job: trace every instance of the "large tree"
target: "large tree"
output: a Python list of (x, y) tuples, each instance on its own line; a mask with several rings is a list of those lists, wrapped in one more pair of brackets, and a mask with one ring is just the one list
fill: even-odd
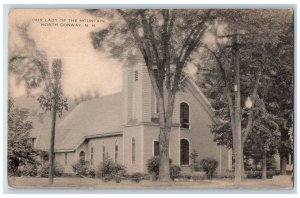
[[(219, 18), (217, 28), (212, 32), (215, 42), (211, 42), (205, 47), (211, 54), (216, 66), (210, 69), (214, 75), (220, 78), (206, 79), (206, 83), (202, 83), (202, 88), (209, 84), (209, 88), (203, 91), (212, 99), (212, 103), (216, 110), (216, 115), (223, 121), (219, 124), (214, 126), (212, 131), (215, 133), (215, 138), (221, 144), (225, 144), (234, 149), (235, 163), (235, 177), (236, 181), (240, 181), (242, 177), (243, 165), (243, 146), (249, 135), (252, 131), (254, 118), (253, 108), (248, 111), (243, 117), (243, 110), (244, 102), (247, 97), (251, 98), (254, 106), (258, 97), (265, 96), (264, 89), (269, 81), (271, 75), (275, 72), (276, 68), (280, 64), (275, 57), (278, 52), (274, 50), (283, 34), (282, 27), (287, 26), (291, 23), (291, 14), (290, 10), (224, 10), (223, 17)], [(200, 66), (205, 67), (205, 63), (201, 63)], [(204, 57), (206, 61), (211, 58)]]
[[(169, 168), (169, 148), (170, 132), (172, 125), (172, 120), (175, 96), (179, 89), (181, 80), (183, 77), (183, 69), (191, 59), (192, 53), (201, 46), (201, 40), (208, 26), (213, 19), (214, 15), (214, 10), (178, 10), (159, 9), (155, 10), (149, 9), (138, 9), (134, 10), (124, 9), (116, 10), (91, 10), (87, 11), (96, 16), (101, 17), (106, 19), (107, 27), (97, 32), (92, 32), (91, 35), (92, 42), (95, 49), (104, 49), (109, 51), (113, 57), (121, 59), (134, 60), (138, 60), (138, 57), (142, 57), (143, 63), (147, 68), (155, 95), (158, 102), (158, 106), (160, 130), (159, 139), (160, 142), (159, 181), (170, 181)], [(132, 61), (129, 63), (133, 64), (137, 61)]]

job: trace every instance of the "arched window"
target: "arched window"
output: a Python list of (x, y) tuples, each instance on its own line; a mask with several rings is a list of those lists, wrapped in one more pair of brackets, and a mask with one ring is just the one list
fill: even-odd
[(94, 150), (92, 146), (91, 149), (91, 158), (90, 156), (91, 160), (91, 165), (93, 165), (93, 160)]
[(183, 102), (180, 105), (180, 124), (181, 128), (189, 128), (189, 107), (187, 103)]
[(132, 162), (134, 165), (135, 161), (135, 138), (132, 138)]
[(118, 145), (116, 140), (115, 145), (115, 162), (117, 162), (118, 158)]
[(189, 144), (188, 140), (184, 139), (181, 139), (180, 142), (180, 164), (183, 165), (189, 165)]
[(86, 161), (85, 160), (85, 152), (83, 151), (81, 151), (79, 155), (81, 163), (82, 162)]

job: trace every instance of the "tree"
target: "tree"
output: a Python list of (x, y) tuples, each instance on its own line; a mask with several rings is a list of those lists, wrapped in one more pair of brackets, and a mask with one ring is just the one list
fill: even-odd
[(61, 85), (62, 69), (62, 63), (60, 59), (54, 59), (52, 63), (52, 71), (50, 79), (52, 79), (46, 83), (46, 87), (44, 92), (38, 99), (39, 102), (41, 107), (46, 111), (52, 111), (51, 137), (50, 142), (49, 163), (49, 183), (52, 184), (53, 182), (54, 173), (55, 169), (54, 162), (54, 155), (55, 137), (56, 117), (57, 113), (61, 118), (63, 110), (68, 110), (67, 100), (68, 99), (63, 96), (62, 83)]
[(42, 108), (47, 111), (52, 111), (52, 123), (50, 145), (50, 149), (49, 158), (50, 162), (49, 171), (49, 183), (52, 184), (53, 182), (54, 160), (54, 146), (55, 130), (56, 116), (57, 112), (61, 117), (63, 109), (67, 110), (67, 99), (63, 97), (62, 87), (61, 82), (62, 68), (61, 59), (54, 59), (52, 65), (52, 73), (50, 73), (49, 68), (48, 60), (45, 52), (38, 49), (34, 40), (29, 37), (28, 32), (29, 24), (24, 24), (17, 27), (24, 43), (24, 48), (14, 50), (10, 53), (9, 62), (9, 71), (14, 74), (15, 74), (17, 78), (17, 82), (26, 82), (26, 87), (27, 93), (30, 94), (31, 90), (36, 88), (40, 88), (44, 89), (44, 93), (42, 93), (38, 100)]
[(278, 116), (278, 122), (280, 133), (281, 133), (280, 138), (278, 149), (280, 156), (280, 174), (285, 176), (286, 172), (286, 166), (289, 153), (293, 156), (293, 47), (294, 49), (293, 40), (293, 24), (291, 20), (290, 22), (283, 26), (283, 33), (280, 37), (274, 51), (278, 52), (274, 56), (274, 60), (278, 61), (278, 65), (274, 65), (275, 70), (270, 77), (269, 81), (269, 85), (267, 88), (266, 108), (272, 114)]
[(201, 40), (209, 23), (213, 20), (214, 10), (169, 10), (165, 9), (159, 10), (125, 10), (119, 9), (114, 11), (110, 10), (87, 10), (93, 15), (107, 19), (108, 26), (100, 31), (91, 33), (92, 42), (95, 49), (108, 49), (112, 57), (122, 60), (126, 59), (129, 65), (136, 64), (141, 56), (148, 71), (152, 86), (155, 93), (158, 104), (160, 131), (159, 137), (160, 145), (159, 181), (170, 181), (169, 166), (169, 142), (175, 96), (180, 86), (181, 81), (184, 75), (183, 71), (190, 59), (192, 54), (201, 44)]
[(278, 146), (278, 142), (280, 135), (279, 128), (277, 122), (278, 121), (277, 116), (270, 114), (266, 109), (265, 103), (263, 99), (258, 98), (254, 107), (253, 108), (253, 123), (252, 132), (248, 135), (247, 139), (244, 144), (244, 155), (253, 159), (257, 162), (262, 162), (262, 179), (267, 179), (267, 159), (271, 160), (276, 152)]
[[(223, 16), (218, 20), (218, 25), (224, 28), (218, 35), (218, 29), (213, 31), (215, 41), (205, 48), (211, 53), (217, 67), (211, 70), (216, 71), (221, 80), (210, 80), (210, 87), (216, 85), (217, 89), (205, 90), (213, 100), (213, 104), (216, 108), (216, 115), (223, 121), (212, 128), (212, 133), (214, 131), (216, 140), (221, 140), (220, 144), (225, 144), (229, 147), (234, 149), (235, 163), (235, 179), (238, 183), (242, 179), (243, 163), (243, 146), (253, 128), (253, 109), (249, 110), (245, 118), (241, 117), (243, 113), (241, 107), (246, 98), (250, 97), (255, 105), (257, 97), (264, 93), (259, 93), (259, 87), (263, 87), (268, 80), (270, 75), (275, 70), (270, 66), (274, 66), (278, 64), (274, 59), (274, 48), (277, 44), (282, 31), (281, 26), (286, 26), (291, 20), (290, 10), (237, 10), (231, 11), (225, 10)], [(279, 20), (277, 16), (282, 16)]]
[(22, 109), (15, 107), (12, 99), (10, 98), (8, 102), (8, 148), (7, 146), (8, 171), (9, 175), (13, 175), (14, 176), (20, 165), (31, 164), (36, 163), (34, 158), (37, 154), (32, 145), (30, 139), (30, 132), (32, 128), (32, 123), (27, 120), (29, 113), (28, 109)]

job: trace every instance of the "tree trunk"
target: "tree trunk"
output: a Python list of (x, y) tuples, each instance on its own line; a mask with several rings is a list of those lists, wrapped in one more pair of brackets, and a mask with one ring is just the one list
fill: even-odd
[[(160, 143), (160, 151), (159, 170), (159, 181), (161, 181), (166, 182), (171, 181), (170, 176), (170, 172), (169, 174), (170, 169), (169, 156), (169, 139), (170, 129), (166, 129), (161, 129), (159, 137)], [(161, 143), (162, 142), (164, 143)]]
[(285, 154), (281, 154), (280, 157), (280, 175), (286, 175), (286, 170), (287, 160), (287, 156)]
[(49, 161), (49, 184), (53, 184), (54, 172), (54, 153), (55, 137), (55, 133), (56, 117), (56, 105), (54, 101), (54, 106), (52, 112), (52, 117), (51, 134), (50, 144)]
[[(170, 174), (169, 152), (170, 130), (171, 132), (172, 123), (172, 119), (174, 103), (174, 98), (175, 98), (170, 92), (166, 92), (166, 97), (163, 97), (159, 98), (158, 103), (159, 107), (159, 111), (160, 129), (159, 139), (160, 145), (159, 143), (160, 150), (159, 171), (159, 181), (167, 182), (171, 181)], [(167, 103), (167, 105), (164, 104)]]
[(266, 180), (267, 178), (267, 157), (266, 152), (265, 150), (263, 154), (262, 165), (262, 180)]

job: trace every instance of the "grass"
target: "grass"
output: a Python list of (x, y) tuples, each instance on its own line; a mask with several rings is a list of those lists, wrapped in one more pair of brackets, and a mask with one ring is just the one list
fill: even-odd
[(84, 189), (88, 188), (103, 189), (235, 189), (239, 188), (248, 189), (292, 189), (292, 182), (288, 176), (284, 176), (284, 179), (269, 179), (265, 180), (255, 179), (245, 179), (240, 183), (236, 183), (232, 180), (228, 179), (216, 179), (210, 180), (192, 181), (162, 182), (153, 182), (148, 180), (144, 180), (139, 183), (137, 183), (127, 180), (125, 180), (120, 183), (115, 183), (114, 181), (108, 182), (104, 182), (100, 179), (67, 177), (59, 178), (54, 178), (54, 184), (50, 185), (48, 183), (48, 178), (21, 177), (12, 178), (8, 178), (8, 182), (10, 187), (15, 188), (19, 188), (23, 189), (30, 188), (79, 188)]

